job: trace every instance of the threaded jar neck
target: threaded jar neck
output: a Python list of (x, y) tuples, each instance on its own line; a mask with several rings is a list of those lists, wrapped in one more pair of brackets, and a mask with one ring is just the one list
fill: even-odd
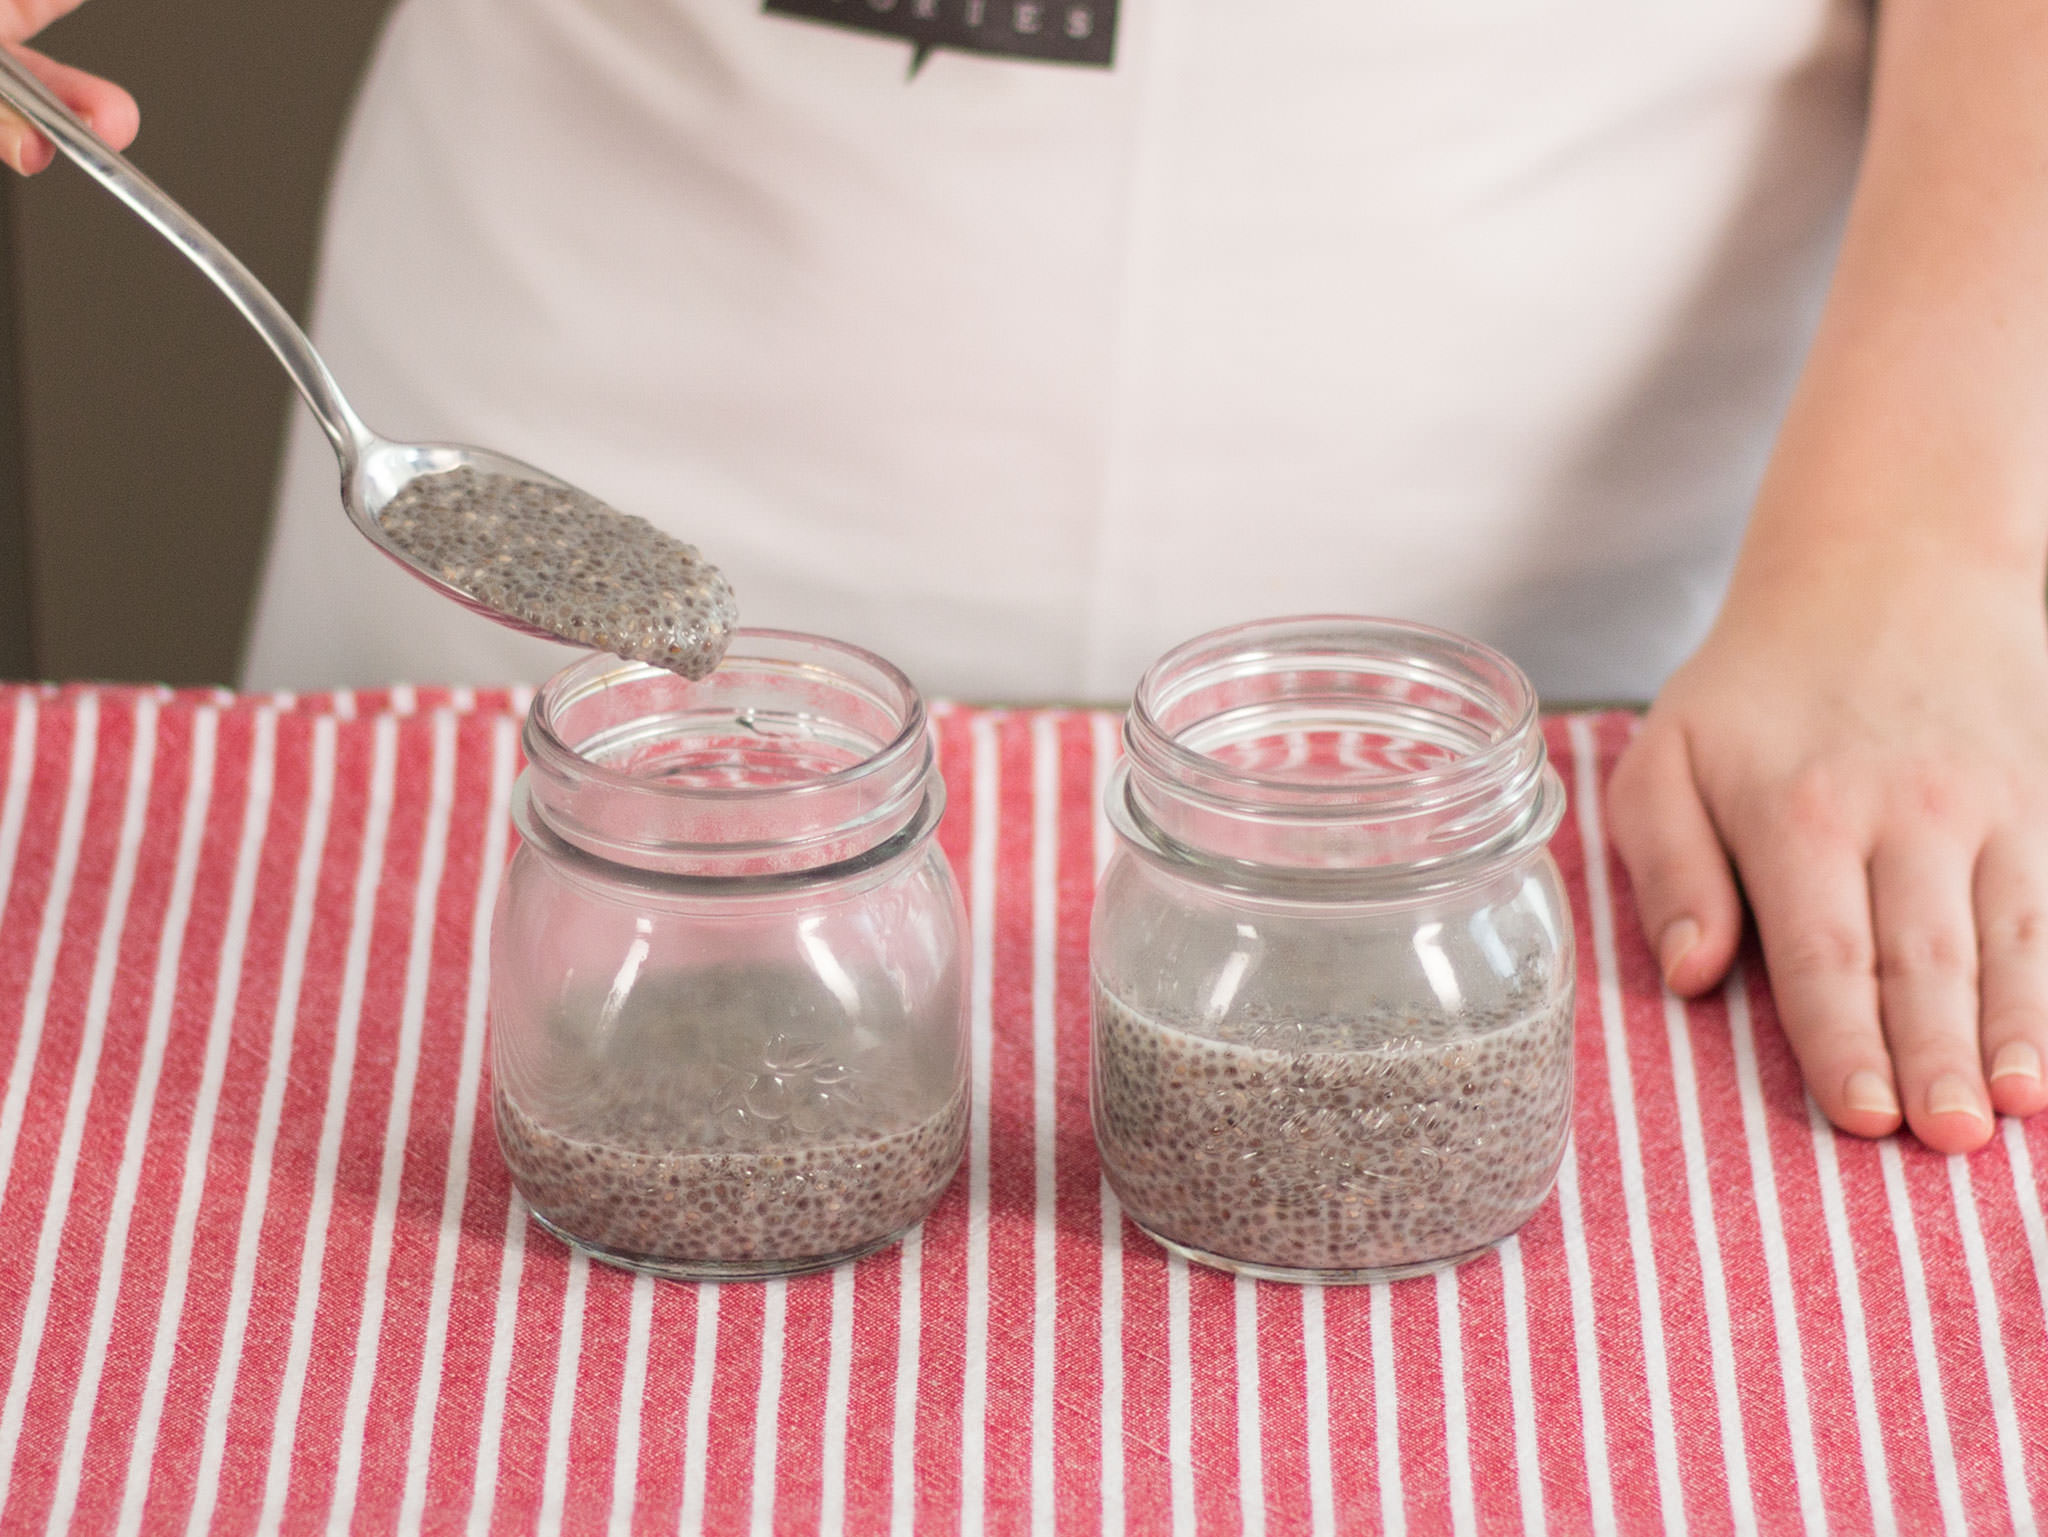
[(515, 809), (529, 838), (558, 844), (608, 864), (660, 876), (732, 880), (797, 878), (860, 863), (930, 833), (944, 804), (923, 699), (904, 674), (877, 656), (844, 643), (792, 632), (742, 629), (718, 669), (700, 681), (602, 654), (586, 658), (553, 677), (535, 697), (522, 737), (527, 763)]
[(1163, 656), (1142, 678), (1125, 723), (1126, 762), (1110, 786), (1110, 817), (1128, 844), (1226, 881), (1349, 880), (1392, 890), (1469, 877), (1478, 866), (1521, 857), (1546, 842), (1563, 811), (1563, 786), (1547, 762), (1534, 688), (1512, 661), (1487, 647), (1446, 631), (1397, 621), (1345, 616), (1314, 616), (1252, 623), (1197, 637)]

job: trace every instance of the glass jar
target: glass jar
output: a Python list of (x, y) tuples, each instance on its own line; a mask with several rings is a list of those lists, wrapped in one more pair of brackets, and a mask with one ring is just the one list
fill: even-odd
[(1267, 1278), (1316, 1282), (1378, 1281), (1421, 1273), (1477, 1255), (1520, 1227), (1549, 1192), (1566, 1142), (1572, 1101), (1574, 954), (1566, 894), (1546, 845), (1563, 812), (1563, 784), (1547, 762), (1532, 686), (1506, 657), (1446, 631), (1364, 618), (1318, 617), (1259, 622), (1201, 637), (1165, 655), (1143, 677), (1125, 723), (1126, 755), (1108, 783), (1106, 811), (1119, 839), (1097, 894), (1091, 940), (1093, 1014), (1091, 1112), (1106, 1177), (1132, 1218), (1160, 1243), (1196, 1261)]
[(860, 649), (801, 634), (743, 629), (720, 667), (701, 682), (601, 655), (574, 663), (541, 689), (528, 715), (512, 812), (523, 842), (510, 865), (494, 920), (491, 968), (493, 1091), (498, 1137), (516, 1186), (544, 1227), (602, 1259), (681, 1279), (780, 1276), (831, 1265), (887, 1245), (921, 1219), (951, 1179), (963, 1151), (967, 1119), (964, 907), (934, 836), (945, 801), (922, 699), (900, 671)]

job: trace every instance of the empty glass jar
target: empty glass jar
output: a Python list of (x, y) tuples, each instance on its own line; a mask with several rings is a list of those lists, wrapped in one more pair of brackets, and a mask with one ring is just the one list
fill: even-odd
[(1118, 844), (1098, 892), (1092, 929), (1093, 1019), (1092, 1117), (1106, 1176), (1132, 1218), (1161, 1243), (1201, 1262), (1270, 1278), (1323, 1282), (1390, 1280), (1466, 1259), (1515, 1231), (1549, 1192), (1567, 1139), (1572, 1097), (1574, 958), (1566, 894), (1546, 845), (1563, 811), (1563, 785), (1547, 763), (1532, 687), (1505, 657), (1450, 633), (1402, 623), (1333, 616), (1260, 622), (1198, 638), (1166, 655), (1143, 677), (1125, 724), (1126, 756), (1106, 790)]
[(967, 1114), (964, 908), (933, 836), (945, 802), (922, 699), (901, 672), (860, 649), (801, 634), (742, 630), (721, 667), (702, 682), (602, 655), (575, 663), (542, 688), (528, 716), (513, 815), (524, 842), (509, 867), (492, 934), (491, 1015), (496, 1129), (515, 1184), (544, 1226), (601, 1258), (660, 1274), (696, 1278), (786, 1275), (831, 1264), (888, 1244), (924, 1216), (952, 1177), (964, 1147)]

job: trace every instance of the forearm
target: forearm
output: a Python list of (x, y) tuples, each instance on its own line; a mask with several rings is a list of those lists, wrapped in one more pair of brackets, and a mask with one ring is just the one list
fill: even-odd
[(1870, 122), (1863, 164), (1824, 316), (1757, 504), (1737, 577), (1735, 598), (1796, 583), (1971, 568), (2039, 590), (2048, 564), (2048, 5), (2039, 0), (1883, 0)]

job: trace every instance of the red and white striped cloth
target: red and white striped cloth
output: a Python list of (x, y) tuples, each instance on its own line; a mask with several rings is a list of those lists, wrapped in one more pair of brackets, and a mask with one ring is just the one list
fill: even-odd
[(443, 689), (310, 700), (67, 688), (0, 691), (0, 1530), (859, 1532), (2010, 1531), (2048, 1503), (2048, 1124), (2011, 1125), (1971, 1160), (1834, 1137), (1806, 1104), (1757, 968), (1691, 1008), (1664, 997), (1603, 836), (1596, 789), (1630, 725), (1621, 715), (1549, 723), (1575, 806), (1555, 844), (1573, 892), (1582, 959), (1576, 1136), (1556, 1193), (1515, 1242), (1457, 1272), (1374, 1289), (1296, 1289), (1188, 1268), (1125, 1227), (1101, 1185), (1086, 1118), (1086, 914), (1105, 839), (1092, 805), (1117, 739), (1106, 715), (942, 710), (937, 719), (953, 807), (942, 833), (974, 915), (974, 1129), (967, 1167), (921, 1232), (895, 1252), (789, 1284), (668, 1285), (588, 1263), (531, 1226), (510, 1193), (487, 1117), (482, 963), (523, 700)]

